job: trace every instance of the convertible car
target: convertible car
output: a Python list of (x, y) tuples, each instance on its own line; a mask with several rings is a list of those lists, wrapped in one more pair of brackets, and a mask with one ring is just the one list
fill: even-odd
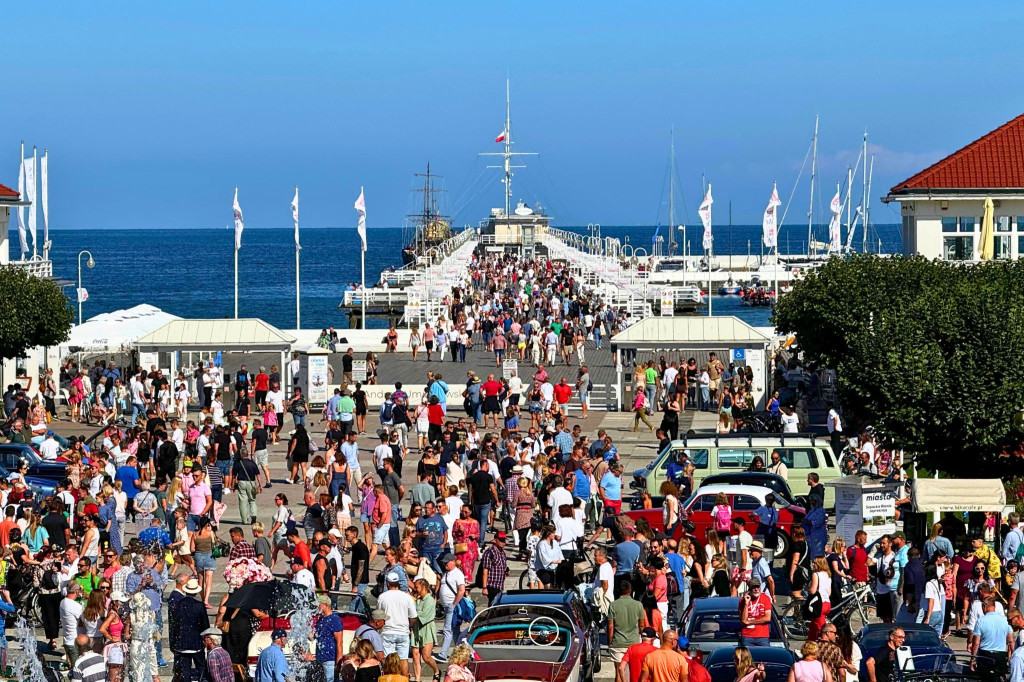
[(470, 626), (467, 641), (476, 654), (470, 665), (476, 680), (502, 680), (506, 682), (578, 682), (592, 679), (594, 670), (583, 671), (584, 646), (587, 636), (567, 613), (555, 606), (536, 604), (494, 606), (480, 611)]

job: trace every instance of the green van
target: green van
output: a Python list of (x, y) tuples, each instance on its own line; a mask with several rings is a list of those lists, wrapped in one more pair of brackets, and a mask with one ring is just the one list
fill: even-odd
[[(686, 453), (695, 467), (694, 474), (695, 488), (699, 486), (702, 479), (708, 476), (747, 470), (755, 456), (759, 456), (766, 465), (771, 465), (770, 452), (778, 451), (788, 470), (787, 479), (793, 495), (806, 495), (809, 491), (806, 475), (815, 471), (823, 484), (841, 477), (839, 461), (833, 453), (827, 438), (818, 438), (811, 434), (699, 434), (673, 441), (656, 456), (645, 468), (634, 471), (631, 487), (635, 490), (647, 490), (653, 498), (660, 496), (659, 488), (666, 479), (666, 470), (670, 462), (675, 461), (680, 453)], [(833, 508), (835, 503), (835, 489), (826, 485), (825, 508)]]

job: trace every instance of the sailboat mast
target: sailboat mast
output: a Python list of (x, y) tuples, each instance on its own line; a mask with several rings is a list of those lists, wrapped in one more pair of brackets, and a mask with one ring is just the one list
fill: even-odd
[(861, 206), (862, 212), (862, 228), (863, 232), (862, 239), (862, 253), (866, 253), (867, 245), (867, 201), (869, 189), (868, 188), (868, 169), (867, 146), (867, 133), (865, 129), (863, 137), (863, 150), (862, 150), (864, 169), (863, 176), (863, 190)]
[(814, 186), (816, 178), (817, 145), (819, 117), (816, 114), (813, 142), (812, 171), (810, 185), (810, 195), (808, 217), (808, 244), (807, 253), (809, 257), (812, 251), (813, 237), (813, 214)]
[(868, 204), (871, 190), (871, 181), (873, 173), (873, 169), (874, 155), (872, 155), (867, 178), (867, 193), (865, 199), (864, 219), (863, 223), (864, 231), (864, 239), (866, 244), (869, 223), (868, 222), (868, 216), (869, 212), (866, 205)]
[(846, 198), (847, 220), (848, 240), (850, 230), (852, 230), (852, 186), (853, 172), (851, 167), (848, 167), (848, 171), (847, 194)]
[(670, 131), (670, 174), (669, 178), (670, 186), (670, 192), (669, 201), (670, 207), (669, 214), (668, 237), (667, 255), (672, 256), (674, 249), (674, 175), (674, 169), (675, 165), (674, 156), (674, 126)]

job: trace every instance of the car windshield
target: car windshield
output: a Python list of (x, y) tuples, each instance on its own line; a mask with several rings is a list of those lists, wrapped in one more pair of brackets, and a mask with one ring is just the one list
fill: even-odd
[[(906, 638), (903, 646), (916, 647), (942, 647), (943, 645), (939, 637), (935, 631), (930, 629), (924, 630), (911, 629), (905, 631)], [(885, 644), (889, 637), (889, 627), (869, 629), (862, 637), (860, 643), (862, 649), (874, 650)]]
[[(706, 612), (696, 614), (692, 623), (690, 641), (736, 640), (742, 627), (737, 613)], [(770, 624), (770, 639), (781, 639), (776, 620), (772, 619)]]

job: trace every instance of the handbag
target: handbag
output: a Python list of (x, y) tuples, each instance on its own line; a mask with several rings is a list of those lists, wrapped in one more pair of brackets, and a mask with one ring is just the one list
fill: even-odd
[(464, 554), (468, 552), (468, 543), (464, 542), (455, 542), (454, 545), (454, 554), (459, 555)]
[(823, 605), (823, 600), (821, 594), (816, 592), (810, 596), (801, 608), (802, 614), (806, 620), (812, 620), (821, 616)]

